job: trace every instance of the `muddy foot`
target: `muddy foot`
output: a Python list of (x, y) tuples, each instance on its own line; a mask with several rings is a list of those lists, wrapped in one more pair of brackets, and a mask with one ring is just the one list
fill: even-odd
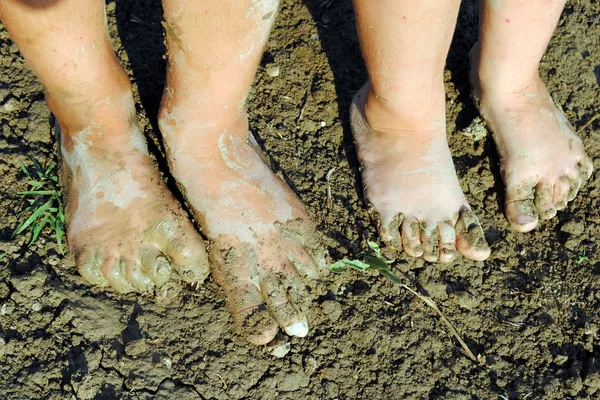
[(121, 99), (95, 105), (104, 109), (100, 114), (111, 117), (107, 123), (96, 121), (83, 128), (71, 129), (68, 123), (61, 122), (61, 152), (63, 164), (63, 190), (65, 194), (68, 242), (81, 275), (92, 284), (111, 287), (120, 292), (154, 292), (159, 296), (174, 270), (185, 282), (202, 282), (209, 272), (207, 257), (204, 244), (178, 203), (166, 187), (148, 154), (145, 141), (135, 122), (135, 110), (130, 92)]
[(412, 257), (422, 257), (426, 260), (447, 262), (455, 259), (459, 252), (470, 259), (483, 260), (491, 254), (482, 229), (460, 187), (446, 139), (443, 94), (435, 109), (435, 115), (420, 123), (397, 122), (394, 129), (380, 129), (370, 124), (365, 117), (365, 103), (369, 94), (369, 86), (365, 85), (355, 96), (351, 109), (351, 123), (357, 149), (362, 166), (362, 176), (366, 197), (380, 217), (380, 239), (396, 250), (404, 249)]
[[(482, 115), (493, 133), (500, 158), (501, 173), (506, 187), (505, 206), (506, 217), (513, 228), (522, 232), (532, 231), (538, 224), (539, 219), (549, 219), (555, 216), (558, 210), (564, 209), (569, 201), (573, 200), (581, 187), (591, 176), (593, 165), (586, 153), (581, 142), (564, 116), (554, 103), (541, 79), (536, 75), (526, 87), (513, 90), (504, 86), (497, 89), (492, 82), (483, 82), (479, 80), (473, 67), (471, 77), (474, 97)], [(471, 53), (471, 65), (477, 65), (477, 47)]]
[(324, 252), (319, 245), (313, 225), (299, 200), (285, 183), (272, 172), (262, 157), (262, 152), (249, 134), (245, 115), (225, 119), (227, 123), (198, 121), (198, 114), (188, 115), (181, 109), (171, 105), (168, 91), (163, 100), (160, 123), (172, 170), (201, 223), (202, 230), (213, 241), (210, 252), (211, 266), (215, 279), (224, 288), (229, 308), (238, 331), (254, 344), (265, 344), (274, 338), (279, 326), (290, 335), (304, 337), (309, 332), (305, 309), (310, 300), (307, 291), (310, 280), (319, 278), (325, 266)]

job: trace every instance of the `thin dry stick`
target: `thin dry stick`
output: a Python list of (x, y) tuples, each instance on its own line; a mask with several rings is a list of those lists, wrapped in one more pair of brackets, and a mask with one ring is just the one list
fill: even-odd
[(577, 131), (578, 134), (584, 130), (593, 123), (596, 119), (600, 117), (600, 113), (596, 113), (594, 116)]
[(474, 354), (467, 345), (451, 322), (448, 319), (442, 312), (437, 305), (432, 299), (417, 292), (408, 286), (401, 282), (399, 278), (389, 270), (380, 270), (379, 272), (397, 285), (405, 289), (420, 299), (435, 311), (460, 344), (463, 350), (468, 357), (475, 362), (481, 363), (479, 359)]
[(330, 180), (333, 173), (336, 169), (335, 166), (328, 171), (326, 175), (327, 187), (327, 205), (328, 209), (331, 209), (333, 205), (332, 199), (332, 195), (331, 184)]

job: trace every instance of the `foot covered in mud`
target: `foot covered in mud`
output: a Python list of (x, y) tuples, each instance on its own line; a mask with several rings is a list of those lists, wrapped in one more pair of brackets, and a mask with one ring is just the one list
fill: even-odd
[(199, 122), (198, 114), (188, 115), (189, 107), (172, 107), (163, 99), (167, 105), (163, 105), (159, 123), (165, 141), (171, 169), (201, 224), (201, 228), (211, 241), (210, 257), (213, 277), (223, 287), (236, 329), (253, 344), (265, 344), (272, 340), (280, 327), (289, 335), (304, 337), (308, 332), (306, 308), (310, 302), (309, 284), (320, 277), (325, 268), (325, 253), (321, 247), (312, 223), (299, 200), (286, 184), (273, 173), (263, 158), (261, 151), (248, 130), (245, 114), (222, 124), (215, 121)]
[(404, 249), (410, 256), (423, 258), (428, 261), (438, 261), (448, 262), (455, 259), (459, 253), (474, 260), (485, 260), (490, 253), (482, 228), (464, 196), (458, 181), (446, 137), (443, 92), (439, 103), (435, 108), (435, 115), (424, 119), (423, 123), (414, 122), (405, 123), (399, 118), (392, 128), (380, 128), (366, 119), (365, 106), (370, 89), (368, 83), (356, 94), (351, 107), (351, 124), (359, 159), (362, 167), (362, 178), (366, 197), (378, 215), (381, 241), (396, 250)]
[(95, 106), (105, 109), (97, 114), (107, 117), (74, 130), (61, 121), (61, 153), (63, 164), (63, 190), (65, 195), (68, 242), (81, 275), (92, 284), (111, 287), (120, 292), (135, 291), (163, 296), (173, 279), (194, 283), (203, 281), (209, 272), (206, 250), (203, 242), (179, 204), (164, 184), (147, 151), (145, 140), (136, 125), (133, 101), (130, 92), (121, 100)]
[[(561, 110), (556, 106), (541, 79), (537, 76), (521, 89), (512, 90), (504, 85), (494, 85), (494, 82), (483, 82), (478, 79), (475, 69), (471, 69), (471, 78), (473, 95), (482, 115), (493, 134), (500, 158), (501, 174), (506, 188), (505, 205), (505, 214), (510, 224), (515, 230), (523, 232), (531, 231), (538, 225), (539, 219), (549, 219), (555, 216), (558, 210), (564, 209), (569, 202), (575, 198), (581, 186), (590, 178), (593, 168), (592, 161), (587, 155), (580, 140), (574, 132)], [(471, 52), (472, 65), (477, 65), (477, 53)]]

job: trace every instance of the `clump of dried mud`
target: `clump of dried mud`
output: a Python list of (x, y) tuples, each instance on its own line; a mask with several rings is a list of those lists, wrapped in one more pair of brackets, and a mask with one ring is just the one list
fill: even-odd
[[(290, 350), (284, 358), (274, 358), (266, 348), (251, 347), (233, 332), (220, 289), (210, 281), (198, 290), (187, 289), (171, 304), (157, 304), (146, 298), (108, 294), (87, 287), (77, 275), (70, 257), (60, 256), (50, 236), (29, 247), (25, 237), (10, 239), (22, 201), (16, 193), (27, 184), (16, 166), (29, 154), (43, 161), (56, 159), (49, 113), (43, 101), (42, 88), (4, 30), (0, 31), (0, 252), (9, 253), (0, 263), (0, 398), (25, 399), (243, 399), (498, 399), (591, 399), (600, 397), (600, 259), (597, 252), (600, 229), (600, 173), (596, 171), (581, 195), (564, 211), (531, 234), (512, 233), (502, 215), (502, 187), (491, 139), (468, 127), (476, 114), (468, 92), (466, 55), (476, 38), (477, 10), (472, 0), (463, 4), (446, 72), (451, 147), (463, 187), (483, 224), (494, 254), (484, 263), (461, 260), (449, 265), (433, 265), (417, 260), (402, 259), (399, 266), (414, 285), (434, 298), (477, 354), (483, 354), (487, 366), (476, 365), (463, 355), (434, 314), (416, 299), (379, 277), (351, 272), (333, 276), (313, 306), (312, 329), (307, 339), (288, 338)], [(375, 232), (362, 201), (356, 158), (349, 135), (347, 110), (353, 95), (366, 78), (355, 31), (350, 0), (331, 2), (285, 0), (271, 36), (249, 99), (251, 128), (276, 169), (303, 199), (326, 238), (332, 256), (358, 258), (367, 248), (365, 240)], [(555, 99), (577, 129), (600, 110), (600, 10), (597, 0), (570, 1), (542, 65), (541, 73)], [(110, 28), (118, 54), (135, 84), (142, 125), (159, 163), (163, 163), (155, 122), (165, 71), (163, 35), (159, 2), (122, 1), (108, 3)], [(600, 165), (600, 121), (594, 122), (580, 134), (597, 170)], [(326, 173), (336, 167), (331, 177), (332, 207), (328, 209)]]

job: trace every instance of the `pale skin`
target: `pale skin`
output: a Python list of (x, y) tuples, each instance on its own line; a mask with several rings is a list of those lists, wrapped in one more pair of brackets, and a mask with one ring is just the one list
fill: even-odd
[[(201, 282), (210, 270), (223, 289), (235, 324), (251, 343), (267, 344), (281, 327), (290, 335), (304, 336), (308, 333), (306, 285), (321, 275), (326, 261), (307, 213), (295, 194), (269, 169), (249, 132), (244, 102), (279, 4), (274, 0), (227, 0), (220, 1), (164, 0), (168, 54), (167, 81), (158, 118), (170, 168), (210, 244), (210, 252), (164, 184), (151, 161), (137, 124), (130, 84), (111, 47), (104, 22), (103, 0), (3, 0), (0, 4), (0, 17), (45, 87), (48, 104), (60, 124), (64, 190), (67, 199), (68, 241), (81, 273), (89, 282), (122, 291), (159, 292), (173, 278), (193, 283)], [(352, 110), (352, 124), (361, 162), (367, 197), (381, 217), (381, 239), (411, 255), (431, 261), (451, 261), (460, 254), (481, 261), (490, 254), (483, 231), (460, 188), (446, 140), (443, 69), (458, 10), (458, 0), (407, 1), (380, 0), (375, 8), (370, 0), (355, 0), (359, 32), (371, 82), (356, 95)], [(498, 9), (484, 3), (481, 44), (472, 52), (472, 80), (483, 114), (496, 135), (507, 189), (507, 217), (517, 230), (532, 230), (539, 217), (549, 217), (575, 195), (580, 184), (589, 176), (592, 167), (579, 141), (554, 106), (537, 75), (537, 67), (564, 3), (553, 3), (552, 13), (538, 13), (542, 0), (529, 7), (521, 1), (504, 0)], [(514, 21), (512, 29), (502, 29), (505, 18)], [(535, 220), (523, 220), (523, 209)], [(518, 141), (524, 145), (516, 149), (509, 146)], [(509, 75), (519, 68), (518, 80)]]
[[(392, 247), (428, 261), (451, 261), (459, 255), (476, 260), (484, 260), (491, 254), (482, 229), (459, 186), (446, 138), (443, 75), (445, 61), (460, 4), (459, 0), (406, 1), (380, 0), (374, 8), (369, 0), (355, 0), (359, 37), (370, 80), (355, 96), (351, 111), (352, 126), (359, 157), (363, 166), (363, 179), (366, 197), (380, 215), (380, 237)], [(501, 170), (506, 188), (505, 216), (515, 230), (525, 232), (535, 228), (539, 220), (551, 218), (574, 198), (582, 184), (591, 176), (592, 164), (581, 143), (559, 109), (555, 106), (538, 74), (539, 65), (564, 5), (565, 1), (531, 0), (483, 0), (481, 6), (480, 41), (471, 52), (471, 83), (482, 114), (494, 135), (501, 161)]]

